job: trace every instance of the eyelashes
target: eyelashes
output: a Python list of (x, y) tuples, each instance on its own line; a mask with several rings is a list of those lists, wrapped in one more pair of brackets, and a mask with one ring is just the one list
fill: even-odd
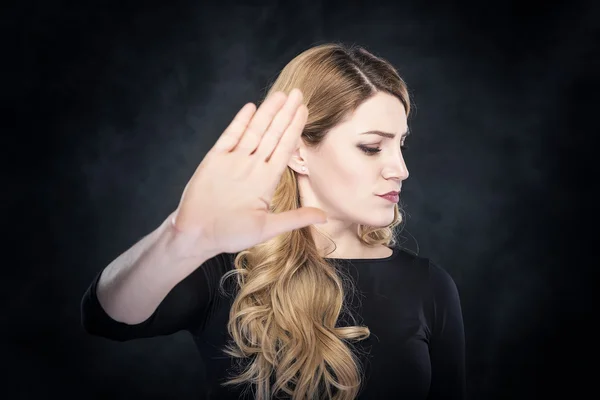
[[(380, 152), (381, 150), (381, 148), (377, 147), (378, 148), (373, 148), (360, 145), (361, 146), (358, 146), (362, 151), (368, 155), (374, 155)], [(407, 151), (409, 147), (407, 145), (403, 145), (400, 147), (402, 151)]]

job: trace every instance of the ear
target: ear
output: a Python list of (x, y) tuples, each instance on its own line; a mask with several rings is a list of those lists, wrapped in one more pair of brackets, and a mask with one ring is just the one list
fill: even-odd
[(306, 174), (308, 169), (305, 157), (303, 157), (304, 151), (303, 146), (298, 146), (293, 152), (287, 165), (296, 172), (300, 174)]

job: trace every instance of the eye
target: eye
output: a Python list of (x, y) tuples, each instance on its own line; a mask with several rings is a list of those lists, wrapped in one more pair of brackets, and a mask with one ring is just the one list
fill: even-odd
[(360, 149), (364, 152), (369, 155), (373, 155), (380, 152), (382, 150), (379, 148), (374, 148), (363, 146), (359, 146)]
[[(374, 148), (361, 145), (359, 146), (358, 146), (362, 151), (369, 155), (374, 155), (380, 152), (381, 150), (381, 148), (377, 147)], [(402, 151), (407, 151), (409, 147), (406, 145), (401, 145), (401, 147), (400, 147)]]

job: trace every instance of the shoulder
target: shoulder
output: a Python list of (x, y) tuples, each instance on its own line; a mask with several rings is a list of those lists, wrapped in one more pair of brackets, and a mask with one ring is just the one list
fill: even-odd
[(448, 321), (462, 322), (462, 318), (461, 301), (457, 285), (452, 275), (438, 264), (430, 259), (427, 259), (428, 281), (428, 302), (432, 307), (433, 315), (432, 315), (434, 331), (436, 332), (440, 329), (444, 329)]
[(461, 302), (457, 285), (451, 273), (444, 268), (438, 263), (427, 257), (421, 256), (411, 251), (401, 251), (403, 259), (402, 264), (409, 266), (408, 268), (414, 276), (418, 277), (419, 289), (422, 298), (426, 320), (432, 335), (437, 336), (451, 328), (460, 329), (462, 322), (462, 317)]
[(455, 280), (449, 272), (438, 263), (427, 257), (420, 255), (410, 249), (400, 248), (399, 257), (399, 261), (402, 266), (410, 270), (414, 275), (419, 277), (422, 284), (426, 287), (428, 292), (435, 297), (451, 297), (457, 295), (457, 286)]
[(455, 281), (451, 274), (445, 269), (435, 262), (428, 258), (428, 271), (430, 283), (432, 287), (436, 294), (441, 294), (452, 295), (457, 294), (457, 286)]

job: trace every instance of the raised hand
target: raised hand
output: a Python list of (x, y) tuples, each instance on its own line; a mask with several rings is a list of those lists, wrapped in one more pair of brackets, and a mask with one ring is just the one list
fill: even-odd
[[(235, 253), (265, 241), (285, 232), (326, 221), (326, 215), (323, 210), (312, 207), (305, 207), (277, 214), (270, 213), (270, 204), (277, 185), (297, 145), (309, 114), (300, 90), (294, 88), (288, 96), (281, 92), (272, 93), (257, 110), (253, 103), (247, 103), (237, 114), (202, 161), (186, 186), (172, 221), (176, 230), (182, 234), (197, 238), (197, 245), (209, 253), (214, 255), (224, 252)], [(191, 246), (190, 253), (192, 257), (195, 246)]]

